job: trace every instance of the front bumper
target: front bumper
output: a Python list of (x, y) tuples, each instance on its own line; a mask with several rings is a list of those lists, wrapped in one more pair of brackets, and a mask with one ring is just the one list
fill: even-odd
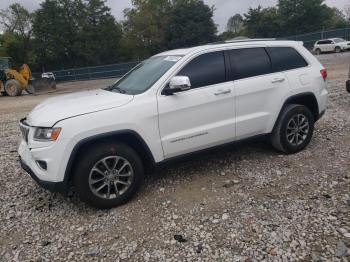
[[(67, 146), (68, 141), (65, 140), (61, 141), (57, 141), (48, 146), (41, 147), (37, 148), (32, 148), (23, 138), (18, 149), (18, 153), (20, 157), (21, 166), (37, 183), (43, 187), (52, 191), (67, 191), (69, 187), (67, 179), (65, 177), (65, 172), (67, 160), (69, 156), (66, 152)], [(44, 161), (46, 164), (46, 168), (42, 168), (38, 163), (38, 161)]]
[(20, 164), (23, 170), (36, 182), (42, 187), (52, 192), (67, 192), (69, 187), (68, 187), (67, 183), (63, 182), (51, 182), (42, 180), (38, 178), (30, 167), (24, 162), (20, 156), (19, 157)]

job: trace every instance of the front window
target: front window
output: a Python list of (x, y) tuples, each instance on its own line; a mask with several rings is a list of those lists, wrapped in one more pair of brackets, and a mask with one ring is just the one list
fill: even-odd
[(336, 38), (332, 40), (336, 43), (346, 42), (345, 41), (345, 40), (341, 38)]
[(191, 84), (191, 89), (214, 85), (226, 82), (226, 73), (224, 55), (222, 51), (217, 52), (209, 53), (201, 55), (197, 57), (187, 64), (177, 75), (180, 76), (185, 76), (189, 77)]
[(125, 94), (135, 95), (140, 94), (146, 91), (160, 78), (183, 57), (181, 56), (154, 56), (142, 62), (113, 85), (106, 89), (115, 92), (119, 92)]

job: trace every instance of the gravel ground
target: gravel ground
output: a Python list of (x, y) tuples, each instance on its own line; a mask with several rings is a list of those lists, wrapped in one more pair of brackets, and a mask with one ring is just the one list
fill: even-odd
[[(330, 103), (327, 113), (317, 124), (313, 140), (306, 150), (295, 155), (279, 155), (263, 140), (231, 146), (199, 155), (193, 159), (173, 164), (156, 172), (148, 177), (143, 188), (133, 200), (124, 206), (106, 211), (95, 210), (84, 205), (74, 195), (64, 196), (47, 192), (35, 184), (21, 169), (17, 161), (17, 147), (20, 136), (17, 123), (28, 111), (45, 98), (56, 94), (37, 96), (23, 96), (18, 98), (0, 97), (0, 183), (2, 187), (0, 193), (0, 261), (188, 261), (350, 261), (350, 95), (345, 92), (344, 84), (349, 66), (350, 57), (349, 53), (336, 55), (331, 54), (318, 57), (329, 70)], [(73, 84), (76, 89), (103, 86), (107, 81), (94, 81)], [(70, 84), (66, 84), (58, 90), (69, 90)]]

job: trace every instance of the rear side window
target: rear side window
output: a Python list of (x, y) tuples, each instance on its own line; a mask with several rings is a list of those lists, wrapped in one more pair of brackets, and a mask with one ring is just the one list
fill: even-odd
[(317, 44), (319, 45), (332, 44), (332, 41), (330, 40), (320, 40), (322, 41), (318, 41)]
[(220, 52), (215, 52), (201, 55), (189, 62), (177, 75), (180, 76), (189, 76), (191, 83), (191, 88), (196, 88), (208, 86), (226, 82), (226, 72), (225, 65), (224, 54), (221, 50)]
[(247, 48), (243, 49), (238, 49), (230, 50), (229, 53), (230, 60), (232, 67), (234, 80), (257, 76), (271, 73), (271, 63), (269, 58), (264, 48)]
[(293, 48), (289, 47), (271, 47), (267, 49), (271, 59), (272, 65), (272, 70), (273, 72), (277, 72), (289, 70), (298, 68), (305, 67), (308, 65), (304, 58)]

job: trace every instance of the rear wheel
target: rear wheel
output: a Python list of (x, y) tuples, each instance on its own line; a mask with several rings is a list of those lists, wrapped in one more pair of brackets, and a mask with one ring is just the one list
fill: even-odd
[(5, 86), (5, 90), (8, 95), (13, 97), (21, 95), (22, 91), (22, 89), (19, 82), (18, 81), (14, 79), (9, 79), (11, 80), (6, 81)]
[(335, 46), (335, 51), (336, 53), (340, 53), (341, 52), (341, 48), (337, 46), (336, 48)]
[(74, 185), (79, 196), (82, 201), (92, 206), (103, 209), (115, 207), (124, 204), (133, 197), (142, 183), (144, 176), (144, 172), (141, 160), (135, 151), (130, 147), (121, 143), (104, 143), (93, 147), (92, 150), (85, 150), (86, 153), (81, 157), (76, 166), (74, 178)]
[(317, 48), (319, 49), (316, 49), (315, 53), (316, 51), (316, 55), (320, 55), (321, 53), (321, 49)]
[(314, 118), (312, 114), (308, 108), (302, 105), (291, 104), (284, 107), (272, 134), (271, 141), (274, 148), (285, 153), (296, 153), (304, 149), (309, 143), (312, 137), (314, 128)]

